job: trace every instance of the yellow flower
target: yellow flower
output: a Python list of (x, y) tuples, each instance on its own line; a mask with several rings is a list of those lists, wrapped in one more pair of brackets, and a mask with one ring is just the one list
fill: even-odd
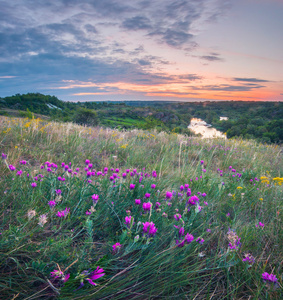
[(237, 189), (244, 189), (242, 187), (238, 186)]
[(263, 201), (263, 198), (259, 198), (260, 201)]
[(121, 148), (126, 149), (126, 148), (128, 145), (129, 144), (125, 144), (121, 146)]
[(19, 148), (17, 147), (19, 146), (15, 146), (15, 149)]

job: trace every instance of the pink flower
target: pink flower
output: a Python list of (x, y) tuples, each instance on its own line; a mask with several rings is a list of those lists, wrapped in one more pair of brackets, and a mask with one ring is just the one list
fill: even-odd
[(139, 199), (135, 199), (135, 203), (136, 205), (140, 205), (141, 204), (141, 200)]
[(269, 274), (266, 272), (265, 271), (262, 275), (262, 279), (265, 281), (269, 281), (275, 283), (279, 280), (277, 279), (276, 276), (277, 275)]
[(118, 242), (116, 243), (112, 246), (113, 249), (113, 253), (114, 252), (118, 251), (121, 247), (122, 245)]
[(49, 208), (53, 208), (56, 204), (57, 203), (53, 200), (52, 200), (48, 202), (48, 205), (51, 207)]
[(94, 282), (92, 281), (104, 276), (105, 274), (103, 269), (98, 266), (96, 270), (89, 274), (90, 275), (88, 279), (87, 277), (86, 280), (92, 285), (96, 285), (94, 286), (98, 285)]
[(59, 211), (57, 212), (56, 216), (61, 217), (59, 218), (66, 217), (69, 213), (70, 209), (69, 208), (65, 208), (65, 210)]
[(97, 203), (99, 199), (99, 195), (95, 194), (94, 194), (90, 197), (92, 197), (94, 203)]
[(143, 209), (146, 211), (150, 211), (152, 206), (151, 202), (146, 202), (148, 203), (143, 203)]
[(178, 221), (183, 217), (179, 214), (175, 214), (174, 217), (176, 221)]
[(167, 199), (171, 199), (173, 195), (172, 192), (167, 191), (166, 193), (166, 197)]

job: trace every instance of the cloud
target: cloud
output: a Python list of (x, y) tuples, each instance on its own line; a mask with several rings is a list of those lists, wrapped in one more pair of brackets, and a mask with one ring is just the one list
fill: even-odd
[(55, 1), (33, 0), (2, 0), (0, 15), (0, 80), (8, 79), (7, 74), (14, 78), (1, 90), (9, 93), (14, 90), (21, 91), (47, 90), (53, 87), (61, 86), (63, 80), (74, 80), (88, 82), (103, 83), (123, 81), (127, 83), (142, 83), (146, 85), (160, 85), (170, 83), (184, 84), (203, 79), (197, 74), (189, 74), (171, 75), (163, 71), (165, 66), (174, 63), (163, 58), (152, 55), (149, 51), (157, 44), (164, 48), (164, 54), (167, 48), (177, 48), (189, 52), (198, 46), (194, 40), (195, 34), (194, 28), (211, 21), (226, 10), (224, 3), (231, 0), (200, 0), (196, 1), (176, 0), (158, 0), (154, 1), (144, 0), (105, 0), (101, 1), (87, 0), (59, 0)]
[(215, 53), (211, 53), (208, 55), (200, 56), (201, 59), (212, 62), (215, 61), (224, 61), (224, 59), (218, 56), (221, 54)]
[(130, 30), (140, 30), (151, 29), (152, 27), (150, 24), (151, 21), (147, 18), (142, 16), (134, 16), (136, 17), (129, 18), (123, 21), (122, 26), (123, 27)]
[(233, 92), (242, 91), (250, 91), (254, 89), (259, 89), (264, 87), (266, 86), (258, 85), (249, 86), (243, 85), (233, 85), (225, 84), (222, 84), (218, 85), (211, 85), (197, 86), (199, 87), (194, 86), (190, 87), (194, 90), (198, 90), (217, 91), (229, 91)]
[(266, 80), (254, 78), (233, 78), (234, 81), (245, 82), (271, 82), (268, 80)]

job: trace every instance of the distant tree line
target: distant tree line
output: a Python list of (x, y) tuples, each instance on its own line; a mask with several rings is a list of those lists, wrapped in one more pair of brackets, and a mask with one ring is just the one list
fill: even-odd
[[(250, 139), (255, 139), (261, 142), (272, 143), (282, 143), (283, 139), (283, 102), (246, 102), (242, 101), (200, 102), (174, 102), (158, 101), (92, 102), (68, 102), (59, 100), (57, 97), (38, 93), (29, 93), (27, 94), (18, 94), (8, 97), (0, 98), (0, 114), (5, 115), (11, 114), (10, 110), (18, 112), (19, 116), (32, 118), (34, 113), (45, 116), (52, 120), (67, 122), (75, 122), (79, 124), (90, 126), (100, 125), (100, 126), (130, 129), (134, 128), (149, 129), (154, 128), (165, 131), (186, 134), (192, 134), (187, 128), (192, 117), (201, 118), (219, 130), (226, 133), (228, 138), (239, 137)], [(220, 121), (221, 116), (228, 117), (228, 121)]]

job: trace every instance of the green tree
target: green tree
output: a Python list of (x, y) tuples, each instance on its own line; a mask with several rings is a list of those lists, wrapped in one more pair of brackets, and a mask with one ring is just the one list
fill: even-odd
[(73, 121), (81, 125), (94, 126), (98, 125), (98, 117), (96, 111), (95, 111), (91, 109), (83, 108), (79, 108), (75, 114), (74, 113)]

